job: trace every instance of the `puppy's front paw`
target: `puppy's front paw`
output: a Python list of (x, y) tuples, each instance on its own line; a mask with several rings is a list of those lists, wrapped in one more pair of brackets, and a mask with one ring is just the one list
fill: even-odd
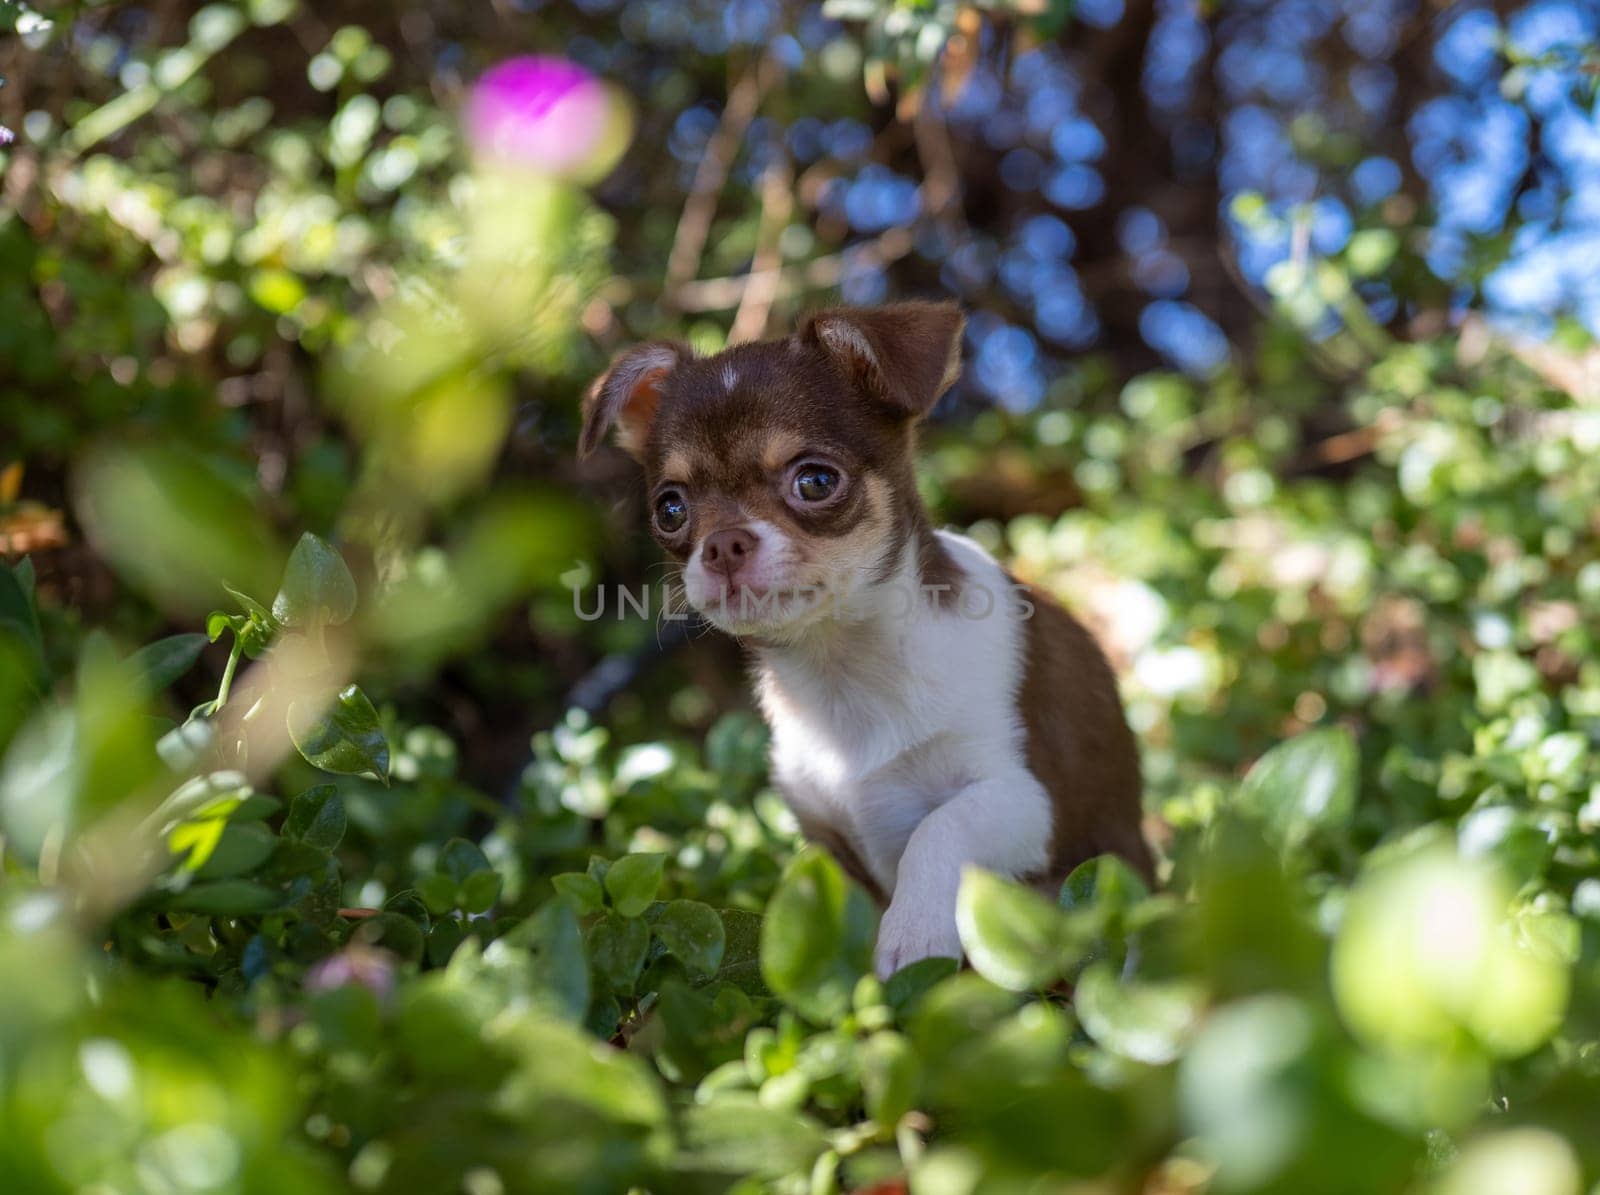
[(880, 979), (886, 979), (905, 966), (929, 957), (947, 957), (959, 960), (963, 953), (954, 915), (953, 903), (948, 907), (941, 901), (917, 901), (896, 899), (892, 901), (881, 922), (874, 955), (875, 969)]

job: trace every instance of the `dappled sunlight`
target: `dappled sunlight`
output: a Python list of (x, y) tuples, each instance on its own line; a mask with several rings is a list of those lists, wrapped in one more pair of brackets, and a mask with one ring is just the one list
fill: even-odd
[[(21, 1192), (865, 1193), (1139, 1192), (1143, 1195), (1582, 1195), (1600, 1188), (1600, 519), (1600, 15), (1576, 0), (1467, 4), (603, 0), (383, 6), (221, 1), (0, 7), (0, 1187)], [(958, 303), (960, 376), (931, 405), (902, 483), (1035, 590), (1060, 598), (1107, 654), (1138, 746), (1149, 874), (1093, 844), (1102, 792), (1060, 824), (1066, 874), (998, 876), (950, 845), (946, 951), (882, 977), (873, 969), (882, 913), (859, 880), (900, 882), (905, 860), (852, 857), (850, 831), (938, 805), (918, 775), (848, 793), (839, 831), (779, 794), (742, 646), (682, 608), (683, 562), (651, 542), (651, 493), (626, 450), (579, 442), (594, 378), (639, 343), (667, 361), (790, 334), (816, 309), (915, 298)], [(1059, 731), (1075, 771), (1101, 762), (1077, 673), (1050, 677), (1062, 709), (1010, 708), (994, 721)], [(857, 376), (825, 374), (817, 436), (899, 420)], [(781, 365), (716, 372), (731, 426), (789, 387)], [(616, 393), (645, 433), (669, 384), (662, 371)], [(939, 658), (942, 703), (979, 722), (977, 681)], [(680, 477), (681, 499), (736, 455), (708, 434)], [(850, 710), (863, 735), (898, 717), (894, 682)], [(765, 360), (836, 369), (800, 341)], [(855, 442), (784, 444), (785, 453), (867, 453)]]

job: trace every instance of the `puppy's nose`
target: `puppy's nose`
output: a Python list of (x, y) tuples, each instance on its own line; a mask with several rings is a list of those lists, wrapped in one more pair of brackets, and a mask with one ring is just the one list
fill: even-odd
[(759, 543), (758, 537), (747, 529), (740, 527), (719, 530), (711, 534), (707, 539), (702, 550), (702, 559), (705, 567), (715, 572), (720, 572), (731, 582), (740, 568), (753, 558)]

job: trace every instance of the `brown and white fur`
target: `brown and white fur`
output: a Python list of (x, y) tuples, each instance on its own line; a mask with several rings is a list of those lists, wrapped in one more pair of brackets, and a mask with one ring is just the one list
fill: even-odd
[(1105, 851), (1120, 854), (1148, 877), (1152, 861), (1140, 833), (1139, 761), (1109, 666), (1090, 634), (1048, 596), (1018, 584), (973, 540), (931, 528), (913, 480), (914, 427), (959, 375), (962, 316), (951, 304), (905, 303), (873, 309), (835, 309), (810, 316), (793, 336), (698, 358), (682, 343), (651, 343), (621, 354), (586, 397), (580, 452), (591, 452), (614, 424), (620, 444), (646, 468), (655, 538), (682, 566), (686, 598), (702, 615), (752, 648), (760, 702), (772, 731), (772, 774), (807, 836), (823, 845), (883, 904), (875, 966), (883, 976), (925, 956), (961, 956), (954, 906), (963, 867), (974, 866), (1053, 888), (1074, 864)]

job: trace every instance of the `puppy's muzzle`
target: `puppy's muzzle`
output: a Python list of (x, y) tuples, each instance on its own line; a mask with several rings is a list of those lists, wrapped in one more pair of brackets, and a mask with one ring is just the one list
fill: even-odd
[(747, 528), (736, 527), (718, 530), (707, 537), (702, 550), (702, 562), (709, 571), (721, 575), (730, 588), (736, 584), (739, 573), (754, 561), (760, 542), (759, 538)]

